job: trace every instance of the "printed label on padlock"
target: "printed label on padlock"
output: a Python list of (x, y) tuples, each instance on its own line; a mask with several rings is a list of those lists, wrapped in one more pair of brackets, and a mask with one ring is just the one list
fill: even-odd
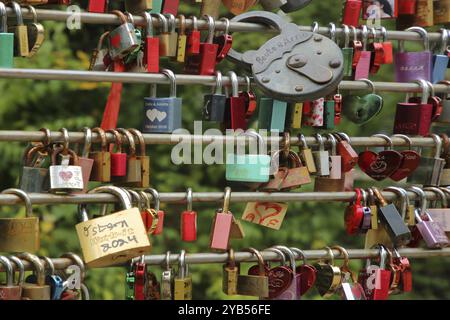
[(241, 218), (242, 220), (250, 222), (264, 226), (272, 229), (279, 230), (283, 221), (288, 208), (288, 204), (284, 203), (274, 202), (248, 202)]
[(82, 191), (84, 186), (81, 167), (77, 166), (69, 166), (57, 165), (55, 166), (50, 166), (49, 170), (50, 176), (50, 189), (54, 190), (60, 188), (77, 190)]
[(325, 99), (321, 98), (311, 102), (311, 113), (303, 116), (303, 120), (305, 125), (310, 126), (319, 127), (323, 126), (324, 120), (324, 107)]
[(148, 133), (170, 133), (177, 129), (181, 128), (181, 108), (182, 100), (179, 98), (170, 97), (172, 98), (145, 98), (144, 107), (144, 111), (145, 115), (143, 132)]

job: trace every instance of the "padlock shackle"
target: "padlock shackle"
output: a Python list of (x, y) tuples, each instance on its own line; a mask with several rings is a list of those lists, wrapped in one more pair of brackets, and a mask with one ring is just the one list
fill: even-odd
[(207, 19), (208, 29), (208, 34), (206, 39), (206, 43), (212, 44), (214, 39), (215, 31), (215, 21), (213, 17), (209, 15), (204, 15), (202, 16), (206, 21)]
[(24, 252), (20, 253), (18, 253), (17, 256), (18, 257), (29, 262), (34, 266), (34, 270), (36, 274), (36, 284), (39, 286), (44, 286), (45, 284), (45, 270), (44, 265), (37, 256), (30, 253)]
[(115, 15), (118, 16), (119, 19), (121, 24), (125, 24), (128, 23), (128, 20), (124, 13), (118, 10), (112, 10), (110, 13)]
[(402, 189), (398, 187), (388, 187), (383, 190), (385, 191), (389, 191), (395, 193), (398, 198), (399, 198), (400, 202), (400, 211), (403, 221), (406, 217), (406, 213), (408, 209), (408, 205), (409, 199), (408, 199), (406, 190)]
[(231, 71), (230, 71), (226, 74), (229, 76), (231, 84), (232, 92), (232, 97), (238, 97), (239, 95), (239, 85), (237, 76), (235, 72)]
[(88, 127), (83, 127), (83, 131), (85, 134), (84, 147), (83, 145), (82, 157), (84, 158), (88, 158), (91, 149), (92, 143), (92, 130)]
[(324, 143), (322, 135), (318, 133), (314, 134), (314, 136), (316, 139), (319, 147), (319, 151), (325, 151)]
[[(430, 47), (428, 34), (426, 30), (424, 28), (416, 26), (414, 26), (409, 28), (408, 28), (404, 31), (414, 32), (419, 33), (419, 34), (423, 40), (423, 44), (425, 51), (430, 51)], [(399, 40), (399, 51), (401, 52), (405, 52), (404, 44), (404, 40)]]
[(393, 143), (392, 139), (388, 136), (384, 134), (375, 134), (371, 136), (373, 137), (377, 137), (382, 138), (387, 142), (387, 146), (383, 149), (386, 150), (391, 150), (393, 147)]
[(280, 250), (274, 247), (272, 247), (264, 250), (262, 251), (270, 251), (276, 253), (280, 258), (280, 264), (281, 266), (285, 266), (286, 262), (286, 257), (284, 253)]
[(328, 24), (329, 28), (330, 39), (334, 42), (336, 42), (336, 25), (333, 23), (331, 22)]
[(12, 1), (10, 3), (15, 13), (17, 21), (17, 25), (24, 25), (23, 16), (21, 10), (21, 6), (17, 3), (18, 2)]
[(146, 148), (145, 139), (141, 131), (138, 130), (134, 128), (128, 128), (127, 130), (135, 137), (137, 138), (139, 145), (139, 155), (142, 156), (146, 156)]
[[(294, 278), (295, 276), (296, 270), (296, 264), (295, 255), (293, 251), (287, 247), (282, 245), (277, 245), (272, 247), (281, 250), (289, 259), (290, 265), (291, 265), (290, 267), (293, 272)], [(295, 277), (294, 279), (293, 281), (295, 281)]]
[(418, 195), (419, 199), (419, 201), (418, 199), (420, 209), (420, 213), (424, 213), (426, 211), (427, 205), (427, 200), (425, 192), (420, 188), (415, 186), (413, 186), (407, 189), (407, 190), (412, 192)]
[(169, 29), (168, 22), (167, 18), (162, 14), (160, 13), (153, 13), (150, 15), (155, 15), (159, 18), (160, 22), (160, 29), (162, 29), (162, 33), (169, 33)]
[(96, 127), (92, 129), (92, 132), (98, 134), (101, 140), (101, 149), (103, 152), (107, 152), (108, 145), (105, 131), (101, 128), (100, 127)]
[(142, 14), (143, 17), (146, 23), (146, 36), (148, 37), (152, 37), (154, 36), (153, 23), (152, 17), (150, 13), (144, 11)]
[(9, 260), (14, 263), (17, 268), (19, 272), (19, 276), (16, 284), (18, 285), (22, 285), (24, 283), (25, 277), (25, 267), (21, 259), (20, 259), (16, 256), (12, 255), (8, 257)]
[(447, 48), (447, 44), (449, 39), (449, 32), (447, 29), (443, 28), (440, 29), (441, 36), (441, 40), (440, 45), (441, 45), (439, 49), (438, 53), (444, 55)]
[(0, 20), (1, 18), (0, 25), (0, 33), (6, 33), (8, 32), (7, 23), (7, 11), (4, 3), (2, 2), (0, 2)]
[(265, 265), (263, 257), (260, 252), (256, 249), (252, 247), (250, 247), (248, 248), (242, 249), (242, 251), (247, 252), (249, 252), (253, 254), (257, 257), (258, 260), (259, 272), (258, 276), (266, 276), (265, 269)]
[(186, 252), (185, 250), (181, 250), (180, 252), (179, 259), (179, 274), (178, 278), (180, 279), (184, 279), (186, 277), (187, 273), (187, 265), (185, 259)]
[(30, 12), (32, 14), (33, 18), (33, 23), (38, 23), (37, 13), (35, 9), (32, 5), (29, 5), (25, 6)]
[(167, 76), (170, 82), (170, 97), (176, 97), (177, 93), (176, 86), (176, 77), (173, 71), (172, 71), (168, 69), (163, 69), (162, 68), (161, 73)]
[(406, 141), (408, 145), (408, 149), (411, 150), (412, 148), (412, 140), (407, 135), (401, 134), (395, 134), (391, 137), (397, 137), (401, 138)]
[(176, 32), (176, 26), (177, 28), (176, 20), (175, 16), (173, 14), (169, 13), (163, 15), (168, 19), (168, 27), (170, 31), (168, 32)]
[(215, 94), (220, 94), (220, 96), (223, 92), (223, 80), (222, 73), (218, 70), (215, 71), (216, 82), (214, 87), (213, 88), (212, 92)]
[[(80, 256), (72, 252), (68, 252), (61, 255), (60, 258), (65, 258), (69, 259), (77, 265), (80, 269), (80, 282), (84, 282), (84, 281), (86, 274), (86, 268), (84, 263)], [(67, 276), (66, 270), (64, 270), (64, 272)]]
[(192, 188), (187, 188), (186, 194), (187, 210), (188, 211), (192, 211), (193, 205), (193, 193)]
[(29, 196), (26, 192), (20, 189), (14, 188), (10, 188), (0, 192), (3, 194), (13, 194), (17, 196), (23, 201), (24, 201), (26, 210), (26, 217), (33, 217), (33, 211), (31, 198)]
[(225, 30), (224, 30), (220, 32), (215, 32), (217, 33), (225, 35), (229, 35), (230, 21), (229, 19), (225, 17), (221, 17), (219, 20), (219, 21), (223, 21), (225, 24)]
[(164, 263), (163, 266), (166, 271), (170, 271), (171, 267), (170, 263), (170, 259), (171, 251), (167, 251), (165, 257)]
[(435, 143), (435, 151), (436, 149), (435, 155), (435, 159), (439, 159), (442, 152), (442, 139), (439, 135), (435, 134), (431, 134), (430, 136), (432, 137)]
[(227, 213), (229, 212), (229, 207), (231, 195), (231, 189), (230, 187), (226, 187), (224, 191), (224, 200), (223, 205), (222, 212), (226, 214)]
[[(122, 153), (122, 135), (115, 129), (110, 129), (105, 132), (107, 133), (112, 133), (114, 136), (114, 143), (113, 143), (116, 149), (117, 153)], [(102, 143), (102, 151), (107, 151), (107, 149), (103, 150), (103, 141)], [(106, 138), (106, 135), (105, 136)]]
[(438, 196), (439, 196), (441, 203), (443, 208), (447, 208), (448, 207), (448, 203), (447, 198), (444, 192), (440, 189), (436, 187), (428, 187), (424, 188), (424, 191), (430, 191), (434, 193)]
[(6, 256), (0, 255), (0, 264), (4, 267), (6, 275), (6, 286), (9, 287), (14, 286), (14, 270), (10, 260), (6, 257)]
[(129, 146), (130, 156), (131, 157), (135, 157), (136, 155), (136, 146), (135, 142), (134, 137), (129, 131), (123, 128), (117, 128), (117, 131), (127, 138)]
[(159, 193), (156, 189), (152, 188), (146, 188), (148, 189), (144, 189), (143, 191), (152, 195), (152, 200), (154, 201), (155, 205), (154, 210), (155, 208), (155, 210), (157, 214), (160, 209), (160, 198)]
[(328, 140), (331, 144), (331, 155), (334, 156), (336, 155), (337, 151), (337, 142), (333, 134), (329, 133), (328, 133), (324, 135)]
[(128, 209), (132, 208), (132, 205), (130, 200), (128, 196), (121, 188), (114, 186), (99, 186), (89, 191), (88, 193), (108, 193), (112, 194), (117, 197), (118, 197), (122, 205), (125, 210)]
[[(229, 22), (251, 22), (260, 23), (266, 26), (272, 27), (281, 32), (282, 28), (287, 22), (280, 16), (274, 13), (265, 11), (251, 11), (244, 13), (234, 17)], [(227, 58), (236, 63), (243, 63), (243, 54), (231, 48), (228, 53)]]
[(361, 28), (362, 37), (363, 51), (367, 51), (368, 37), (368, 27), (366, 25), (362, 25)]
[(290, 251), (291, 250), (295, 253), (300, 257), (301, 257), (304, 265), (308, 264), (307, 263), (307, 258), (305, 254), (301, 249), (294, 247), (290, 247)]
[[(51, 258), (50, 258), (46, 256), (39, 256), (40, 259), (44, 260), (44, 269), (46, 273), (46, 275), (54, 275), (55, 273), (55, 266)], [(49, 270), (49, 273), (47, 273), (47, 270)]]
[(185, 35), (186, 33), (186, 19), (184, 15), (183, 14), (179, 14), (178, 17), (179, 22), (178, 26), (179, 34), (181, 35)]
[(349, 25), (343, 24), (342, 25), (344, 36), (344, 48), (349, 48), (350, 44), (350, 30), (348, 26)]

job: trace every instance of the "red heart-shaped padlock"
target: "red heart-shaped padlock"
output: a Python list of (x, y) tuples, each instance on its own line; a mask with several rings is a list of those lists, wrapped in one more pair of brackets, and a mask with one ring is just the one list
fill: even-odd
[(400, 166), (394, 173), (390, 175), (390, 178), (395, 181), (399, 181), (405, 178), (411, 174), (419, 166), (421, 157), (420, 156), (416, 151), (410, 150), (406, 150), (400, 152), (403, 157)]
[(375, 180), (379, 181), (383, 180), (388, 177), (392, 174), (400, 167), (403, 156), (398, 152), (394, 150), (385, 150), (377, 153), (367, 150), (359, 154), (358, 163), (362, 171)]
[(298, 294), (301, 296), (305, 294), (307, 292), (314, 286), (316, 279), (316, 269), (311, 265), (307, 265), (303, 264), (303, 265), (297, 267), (296, 270), (296, 274), (300, 275), (300, 277), (297, 277), (297, 286)]

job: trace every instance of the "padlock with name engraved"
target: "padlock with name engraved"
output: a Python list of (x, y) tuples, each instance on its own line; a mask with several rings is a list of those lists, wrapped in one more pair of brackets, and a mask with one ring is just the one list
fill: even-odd
[(165, 98), (156, 98), (156, 85), (152, 85), (153, 90), (152, 97), (148, 97), (144, 98), (144, 123), (142, 132), (147, 133), (171, 133), (181, 127), (182, 111), (182, 98), (176, 97), (176, 82), (174, 73), (170, 70), (166, 69), (161, 69), (162, 73), (167, 76), (170, 81), (170, 96)]
[(419, 33), (423, 39), (425, 51), (419, 52), (405, 52), (404, 45), (404, 40), (399, 40), (399, 52), (395, 54), (395, 73), (397, 82), (410, 82), (416, 80), (422, 79), (427, 81), (431, 81), (432, 61), (432, 56), (429, 45), (429, 41), (427, 31), (419, 27), (412, 27), (405, 30), (406, 31), (411, 31)]

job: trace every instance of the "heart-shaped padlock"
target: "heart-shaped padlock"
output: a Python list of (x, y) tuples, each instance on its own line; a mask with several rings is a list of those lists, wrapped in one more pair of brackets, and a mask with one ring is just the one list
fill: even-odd
[(299, 255), (303, 260), (303, 264), (296, 267), (297, 282), (297, 286), (298, 296), (302, 296), (312, 288), (315, 284), (316, 280), (316, 276), (317, 270), (311, 265), (307, 263), (306, 257), (303, 251), (297, 248), (290, 248), (293, 252)]
[(33, 16), (33, 22), (28, 24), (27, 23), (28, 45), (29, 49), (29, 53), (28, 57), (34, 56), (40, 48), (43, 43), (45, 39), (45, 31), (44, 26), (37, 21), (37, 14), (33, 6), (28, 5), (27, 7), (31, 12)]
[(233, 61), (252, 71), (253, 77), (260, 90), (267, 96), (281, 101), (300, 102), (307, 100), (314, 100), (332, 94), (336, 89), (343, 76), (343, 55), (336, 43), (327, 37), (317, 33), (301, 31), (296, 24), (286, 22), (283, 18), (276, 14), (264, 11), (252, 11), (237, 16), (229, 21), (234, 22), (257, 22), (274, 28), (281, 33), (269, 40), (257, 50), (250, 50), (242, 54), (232, 49), (228, 52), (228, 58)]
[(399, 168), (390, 175), (390, 178), (395, 181), (399, 181), (407, 177), (416, 170), (420, 163), (421, 158), (419, 153), (411, 149), (412, 143), (411, 139), (405, 135), (398, 134), (393, 137), (401, 137), (407, 142), (409, 146), (409, 150), (400, 151), (400, 153), (403, 157)]
[(326, 247), (327, 252), (331, 259), (324, 260), (314, 264), (314, 268), (317, 270), (316, 277), (316, 287), (320, 295), (324, 297), (329, 297), (334, 294), (337, 289), (341, 283), (342, 279), (341, 269), (333, 264), (334, 260), (334, 255), (330, 247)]
[(351, 96), (343, 98), (343, 112), (346, 117), (351, 121), (359, 125), (365, 124), (366, 123), (379, 114), (382, 109), (383, 105), (383, 101), (382, 97), (376, 94), (368, 94), (361, 97), (357, 96)]
[(365, 173), (373, 179), (379, 181), (384, 180), (392, 174), (400, 167), (403, 156), (399, 152), (392, 150), (386, 150), (382, 151), (378, 154), (372, 151), (366, 150), (359, 154), (358, 164), (363, 172)]

